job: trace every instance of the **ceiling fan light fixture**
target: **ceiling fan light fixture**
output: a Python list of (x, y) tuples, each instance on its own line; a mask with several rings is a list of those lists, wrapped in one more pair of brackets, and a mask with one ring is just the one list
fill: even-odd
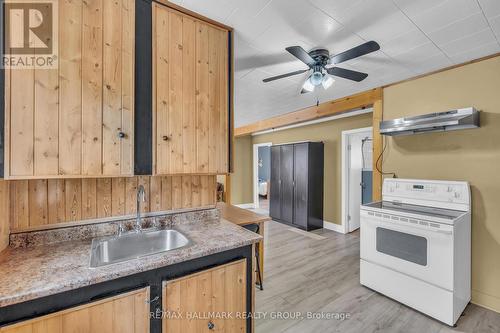
[(311, 81), (311, 80), (312, 75), (311, 77), (306, 80), (303, 85), (303, 89), (309, 92), (312, 92), (314, 90), (315, 86)]
[(310, 78), (311, 84), (314, 84), (312, 85), (317, 86), (321, 84), (323, 80), (323, 75), (321, 71), (314, 71)]
[(325, 74), (322, 81), (322, 85), (325, 90), (326, 90), (332, 86), (332, 84), (336, 81), (330, 76)]

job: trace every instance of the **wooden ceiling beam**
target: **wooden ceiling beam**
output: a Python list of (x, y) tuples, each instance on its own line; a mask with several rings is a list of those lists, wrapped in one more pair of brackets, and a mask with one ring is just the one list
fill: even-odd
[(371, 90), (335, 100), (322, 103), (318, 105), (266, 119), (247, 125), (235, 129), (235, 137), (248, 135), (257, 132), (295, 124), (346, 112), (353, 110), (360, 109), (372, 106), (378, 100), (382, 99), (382, 88), (376, 88)]

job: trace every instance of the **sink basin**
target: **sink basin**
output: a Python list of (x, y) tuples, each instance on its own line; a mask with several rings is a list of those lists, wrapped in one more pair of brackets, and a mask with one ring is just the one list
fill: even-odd
[(130, 232), (120, 236), (115, 236), (103, 238), (97, 238), (92, 240), (90, 268), (98, 267), (125, 261), (150, 255), (181, 248), (189, 244), (189, 240), (181, 233), (175, 230), (167, 229), (169, 230), (162, 230), (146, 231), (138, 233)]

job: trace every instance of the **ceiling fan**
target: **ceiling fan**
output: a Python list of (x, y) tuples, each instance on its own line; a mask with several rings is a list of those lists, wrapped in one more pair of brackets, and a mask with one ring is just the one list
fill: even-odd
[(324, 89), (328, 89), (333, 84), (334, 80), (331, 76), (336, 76), (359, 82), (366, 78), (368, 74), (356, 71), (336, 67), (337, 64), (362, 56), (380, 49), (379, 44), (374, 41), (370, 41), (336, 55), (330, 55), (328, 50), (320, 48), (314, 49), (307, 53), (301, 46), (295, 46), (287, 47), (286, 50), (301, 61), (307, 65), (310, 69), (300, 70), (264, 79), (263, 82), (268, 82), (312, 71), (303, 85), (301, 93), (312, 92), (316, 86), (322, 85)]

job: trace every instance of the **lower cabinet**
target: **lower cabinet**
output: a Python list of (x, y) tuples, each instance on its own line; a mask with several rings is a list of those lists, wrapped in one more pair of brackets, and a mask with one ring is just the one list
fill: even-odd
[(231, 263), (219, 266), (180, 278), (163, 282), (162, 294), (164, 315), (162, 326), (165, 333), (220, 332), (232, 333), (237, 332), (247, 332), (245, 314), (247, 310), (246, 302), (247, 288), (246, 258)]
[(84, 333), (145, 333), (150, 331), (149, 287), (138, 290), (118, 295), (44, 316), (21, 322), (1, 328), (0, 333), (74, 333), (72, 332)]

